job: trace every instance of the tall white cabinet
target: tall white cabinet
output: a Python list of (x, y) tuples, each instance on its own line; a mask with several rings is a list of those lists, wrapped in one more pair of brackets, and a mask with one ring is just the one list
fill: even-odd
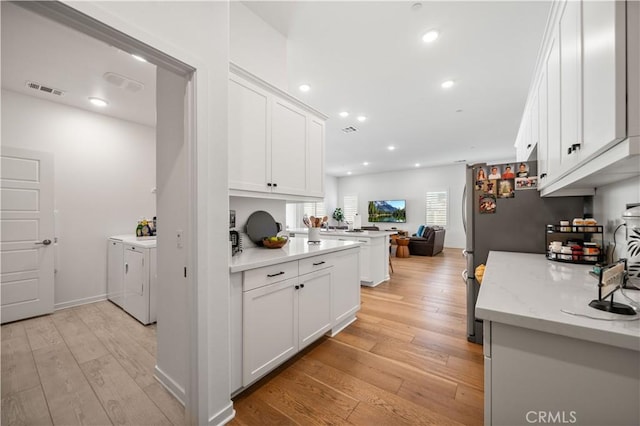
[(639, 88), (640, 38), (637, 33), (640, 22), (640, 3), (636, 1), (613, 0), (601, 1), (557, 0), (553, 4), (536, 70), (516, 141), (516, 157), (518, 161), (538, 159), (539, 185), (542, 195), (593, 195), (593, 188), (640, 174), (640, 92)]
[(286, 93), (237, 66), (231, 64), (229, 80), (229, 185), (230, 195), (286, 199), (307, 198), (322, 198), (324, 194), (324, 137), (326, 116)]

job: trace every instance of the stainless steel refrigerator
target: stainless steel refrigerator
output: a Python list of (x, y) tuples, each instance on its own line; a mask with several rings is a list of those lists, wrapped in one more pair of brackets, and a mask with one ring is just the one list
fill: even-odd
[(546, 224), (558, 224), (560, 220), (568, 220), (589, 216), (592, 204), (591, 197), (540, 197), (537, 187), (537, 162), (497, 164), (490, 165), (482, 164), (468, 165), (463, 204), (463, 219), (466, 235), (466, 247), (463, 253), (466, 258), (466, 270), (462, 273), (466, 284), (467, 304), (467, 337), (469, 341), (482, 344), (482, 321), (475, 318), (475, 306), (480, 286), (475, 278), (476, 267), (487, 262), (489, 250), (545, 254), (546, 236)]

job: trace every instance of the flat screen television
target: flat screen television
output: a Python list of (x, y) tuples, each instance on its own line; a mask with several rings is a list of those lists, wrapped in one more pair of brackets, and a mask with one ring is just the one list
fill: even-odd
[(368, 222), (374, 222), (401, 223), (406, 223), (406, 205), (405, 200), (381, 200), (379, 201), (369, 201), (368, 208)]

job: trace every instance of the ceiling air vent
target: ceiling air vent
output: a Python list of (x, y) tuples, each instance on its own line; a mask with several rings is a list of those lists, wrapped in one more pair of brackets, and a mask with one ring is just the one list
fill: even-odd
[(108, 72), (103, 75), (103, 77), (106, 81), (122, 89), (135, 93), (140, 91), (144, 88), (144, 84), (135, 80), (119, 74), (111, 72)]
[(349, 133), (356, 132), (357, 130), (356, 128), (352, 126), (349, 126), (342, 129), (341, 130), (345, 133)]
[(42, 85), (39, 83), (30, 81), (26, 81), (26, 86), (31, 89), (46, 93), (47, 93), (58, 96), (62, 96), (64, 95), (64, 91)]

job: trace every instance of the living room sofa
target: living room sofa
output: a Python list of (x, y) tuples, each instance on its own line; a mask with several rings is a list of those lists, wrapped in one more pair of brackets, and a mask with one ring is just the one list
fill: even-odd
[(434, 256), (441, 252), (442, 252), (444, 245), (445, 231), (442, 227), (435, 226), (431, 227), (426, 227), (422, 237), (418, 237), (415, 233), (410, 237), (409, 248), (410, 255), (430, 256)]

